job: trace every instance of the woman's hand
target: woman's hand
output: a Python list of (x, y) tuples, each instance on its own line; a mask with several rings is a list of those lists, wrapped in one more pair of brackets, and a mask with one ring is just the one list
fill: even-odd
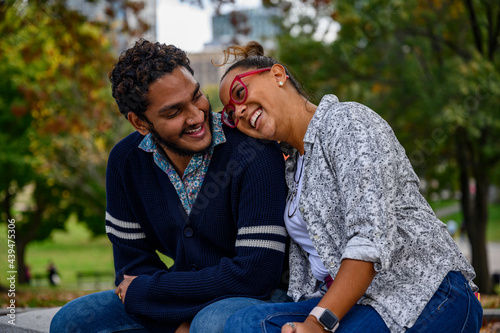
[[(371, 283), (376, 274), (373, 263), (351, 259), (344, 259), (332, 284), (326, 293), (318, 304), (318, 306), (329, 309), (341, 320), (356, 303), (365, 292)], [(308, 316), (303, 323), (293, 323), (293, 327), (287, 324), (282, 327), (282, 333), (306, 333), (325, 332), (322, 325), (317, 320), (315, 316)]]
[(291, 325), (287, 324), (283, 325), (282, 328), (281, 332), (284, 333), (323, 333), (325, 332), (323, 328), (317, 321), (315, 318), (311, 319), (310, 318), (312, 317), (308, 317), (303, 323), (293, 322), (293, 328)]

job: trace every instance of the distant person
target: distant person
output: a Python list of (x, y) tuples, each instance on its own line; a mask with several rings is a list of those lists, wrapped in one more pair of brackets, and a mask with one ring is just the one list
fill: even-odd
[(447, 220), (447, 229), (451, 237), (453, 238), (455, 237), (457, 233), (459, 228), (457, 222), (453, 220), (449, 220), (448, 222)]
[(237, 56), (239, 60), (228, 68), (220, 83), (219, 97), (225, 106), (221, 115), (225, 124), (255, 138), (281, 141), (286, 160), (286, 174), (289, 191), (285, 213), (285, 223), (292, 240), (290, 248), (290, 284), (288, 293), (296, 302), (273, 304), (259, 304), (235, 313), (226, 323), (226, 332), (349, 332), (479, 332), (482, 320), (482, 307), (473, 292), (476, 288), (472, 281), (475, 276), (473, 269), (419, 191), (419, 180), (390, 126), (377, 114), (366, 106), (353, 102), (340, 102), (335, 95), (325, 95), (318, 106), (312, 103), (301, 93), (300, 87), (285, 66), (266, 56), (260, 43), (252, 42), (243, 47), (236, 46), (226, 49), (226, 56)]
[(25, 274), (26, 282), (28, 285), (31, 284), (31, 271), (29, 265), (25, 264)]
[[(141, 40), (122, 54), (111, 72), (112, 91), (120, 111), (137, 130), (117, 144), (110, 153), (106, 177), (107, 208), (106, 217), (106, 232), (113, 245), (117, 290), (96, 293), (71, 301), (57, 313), (51, 324), (50, 332), (147, 332), (221, 332), (226, 319), (238, 309), (278, 296), (287, 239), (283, 218), (286, 196), (284, 173), (284, 159), (277, 143), (253, 139), (234, 129), (223, 127), (219, 115), (211, 112), (210, 104), (194, 76), (186, 53), (174, 46)], [(230, 297), (230, 304), (217, 309), (203, 310), (208, 304)], [(168, 269), (156, 253), (160, 252), (174, 259), (174, 265)]]
[(47, 269), (49, 282), (51, 286), (56, 286), (60, 284), (60, 277), (55, 265), (52, 261), (50, 262), (49, 263)]

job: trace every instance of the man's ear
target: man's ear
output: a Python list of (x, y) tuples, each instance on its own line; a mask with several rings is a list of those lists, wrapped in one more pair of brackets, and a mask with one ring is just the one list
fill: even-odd
[(148, 124), (144, 121), (139, 118), (134, 112), (129, 112), (127, 116), (128, 121), (129, 121), (136, 130), (141, 134), (145, 136), (150, 133), (149, 129)]

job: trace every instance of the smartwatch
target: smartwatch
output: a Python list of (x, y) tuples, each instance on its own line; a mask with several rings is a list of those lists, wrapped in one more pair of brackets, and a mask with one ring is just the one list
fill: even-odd
[(339, 320), (337, 316), (328, 309), (326, 308), (319, 307), (315, 307), (309, 314), (317, 318), (318, 322), (323, 326), (325, 330), (331, 332), (335, 332), (339, 325)]

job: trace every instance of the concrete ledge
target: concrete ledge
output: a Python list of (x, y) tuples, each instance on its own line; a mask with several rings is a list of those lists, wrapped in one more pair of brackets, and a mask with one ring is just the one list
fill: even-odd
[(492, 320), (493, 319), (500, 320), (500, 309), (484, 309), (483, 312), (483, 320), (488, 321)]
[(12, 320), (9, 316), (9, 313), (3, 312), (0, 318), (0, 332), (5, 333), (49, 333), (50, 323), (53, 317), (60, 308), (59, 308), (37, 309), (16, 309), (14, 325), (8, 322)]

